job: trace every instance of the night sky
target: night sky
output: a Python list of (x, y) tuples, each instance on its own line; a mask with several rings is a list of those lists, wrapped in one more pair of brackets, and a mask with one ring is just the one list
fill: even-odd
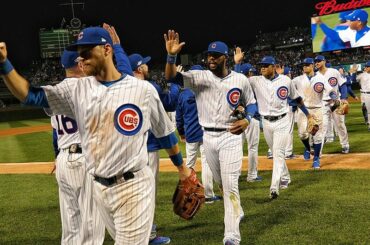
[[(99, 25), (104, 22), (114, 25), (120, 36), (122, 45), (128, 54), (136, 52), (151, 56), (155, 59), (164, 59), (165, 51), (163, 35), (170, 27), (180, 32), (180, 39), (187, 43), (182, 53), (197, 53), (205, 50), (210, 42), (217, 40), (226, 42), (229, 46), (249, 44), (254, 41), (258, 31), (269, 32), (281, 30), (296, 26), (305, 27), (310, 27), (310, 18), (315, 12), (314, 5), (316, 1), (305, 0), (261, 1), (226, 1), (222, 4), (218, 1), (148, 1), (106, 0), (100, 1), (84, 0), (74, 2), (85, 2), (84, 9), (80, 6), (75, 6), (75, 15), (88, 26), (93, 25)], [(22, 1), (12, 0), (1, 3), (0, 28), (0, 41), (6, 41), (9, 53), (9, 59), (17, 66), (26, 67), (34, 59), (39, 58), (38, 28), (58, 28), (63, 18), (69, 21), (72, 16), (71, 7), (59, 5), (71, 0), (52, 1)]]

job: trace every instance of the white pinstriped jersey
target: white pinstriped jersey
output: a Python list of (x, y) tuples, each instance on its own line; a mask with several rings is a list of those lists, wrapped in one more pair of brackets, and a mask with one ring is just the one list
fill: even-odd
[(258, 102), (259, 113), (263, 116), (278, 116), (289, 112), (289, 106), (287, 98), (295, 99), (300, 96), (297, 91), (290, 78), (284, 75), (279, 75), (271, 81), (263, 76), (254, 76), (249, 78), (249, 80)]
[(50, 107), (54, 114), (62, 114), (74, 118), (77, 123), (82, 141), (82, 147), (86, 157), (89, 172), (98, 176), (108, 178), (129, 171), (138, 171), (148, 163), (147, 145), (148, 129), (158, 138), (166, 136), (175, 130), (163, 107), (156, 89), (148, 82), (147, 82), (128, 75), (107, 87), (92, 77), (66, 79), (55, 86), (43, 86)]
[(233, 71), (224, 78), (220, 78), (216, 76), (210, 71), (193, 70), (186, 72), (182, 72), (184, 84), (185, 87), (189, 87), (194, 91), (197, 105), (200, 125), (204, 127), (223, 128), (228, 128), (234, 121), (230, 116), (231, 113), (238, 104), (239, 100), (245, 103), (245, 105), (256, 103), (253, 93), (247, 78), (241, 74)]
[(320, 71), (316, 72), (315, 79), (319, 80), (320, 82), (321, 80), (324, 85), (323, 98), (321, 98), (325, 101), (333, 99), (338, 99), (340, 98), (340, 94), (339, 87), (343, 85), (346, 81), (346, 79), (342, 77), (338, 70), (331, 68), (327, 68), (327, 71), (323, 75)]
[(359, 83), (361, 87), (361, 91), (364, 92), (370, 92), (370, 73), (364, 72), (360, 74), (356, 77), (356, 79)]
[(323, 103), (322, 102), (324, 86), (323, 82), (319, 80), (316, 76), (313, 76), (310, 80), (306, 74), (303, 74), (293, 79), (292, 81), (297, 90), (299, 94), (302, 98), (306, 107), (311, 108), (317, 108), (322, 107)]
[(72, 119), (63, 115), (55, 115), (51, 117), (51, 123), (52, 127), (56, 130), (57, 134), (58, 149), (64, 149), (69, 147), (70, 145), (75, 144), (79, 144), (81, 143), (80, 136), (78, 131), (77, 124), (74, 119)]
[(342, 31), (338, 31), (338, 33), (343, 42), (350, 42), (352, 48), (353, 47), (357, 47), (366, 46), (370, 45), (370, 32), (368, 32), (363, 36), (360, 39), (356, 40), (357, 36), (357, 31), (352, 29), (348, 27), (348, 28)]

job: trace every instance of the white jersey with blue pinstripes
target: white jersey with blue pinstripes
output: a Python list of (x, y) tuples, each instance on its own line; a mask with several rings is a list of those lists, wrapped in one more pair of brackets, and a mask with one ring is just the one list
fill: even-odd
[(63, 115), (55, 115), (51, 117), (51, 126), (56, 130), (57, 134), (57, 139), (58, 149), (64, 149), (69, 147), (70, 145), (75, 144), (79, 144), (81, 143), (80, 136), (78, 130), (77, 125), (74, 119), (72, 119)]
[(181, 73), (183, 77), (184, 86), (192, 89), (195, 95), (200, 125), (204, 127), (217, 128), (226, 128), (230, 127), (234, 120), (230, 116), (235, 107), (239, 103), (239, 98), (246, 105), (256, 103), (253, 93), (247, 78), (242, 74), (231, 71), (226, 77), (222, 78), (217, 77), (209, 70), (204, 71), (202, 70), (194, 70)]
[(55, 86), (47, 86), (43, 87), (50, 107), (54, 114), (63, 114), (75, 119), (79, 129), (82, 141), (82, 147), (87, 159), (89, 173), (106, 178), (130, 171), (136, 171), (143, 168), (148, 163), (147, 142), (149, 128), (157, 138), (167, 136), (175, 130), (166, 113), (155, 89), (150, 83), (128, 75), (109, 86), (105, 86), (93, 76), (76, 79), (67, 79)]
[(329, 100), (334, 98), (335, 95), (338, 100), (340, 94), (339, 87), (346, 83), (346, 79), (342, 77), (338, 70), (331, 68), (327, 68), (327, 69), (324, 75), (319, 71), (316, 73), (315, 78), (316, 79), (323, 82), (324, 85), (323, 100)]

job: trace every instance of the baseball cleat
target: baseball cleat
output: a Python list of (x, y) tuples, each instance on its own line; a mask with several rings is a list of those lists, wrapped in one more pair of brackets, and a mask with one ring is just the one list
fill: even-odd
[(281, 180), (280, 183), (280, 189), (287, 189), (289, 184), (290, 184), (291, 181), (289, 180)]
[(287, 160), (296, 158), (296, 155), (292, 154), (291, 155), (285, 156), (286, 161)]
[(310, 151), (306, 150), (305, 149), (303, 156), (304, 156), (304, 160), (309, 160), (310, 159), (310, 155), (311, 155)]
[(320, 169), (320, 161), (318, 157), (317, 159), (316, 159), (313, 161), (313, 165), (312, 166), (314, 170), (316, 170)]
[(344, 154), (348, 154), (349, 152), (349, 147), (343, 147), (342, 150), (343, 155)]
[(210, 198), (205, 198), (205, 203), (208, 204), (214, 203), (215, 201), (219, 201), (223, 199), (223, 198), (222, 196), (218, 196), (216, 195)]
[(278, 198), (278, 193), (275, 191), (271, 191), (270, 196), (269, 195), (270, 199), (274, 199)]
[(250, 179), (252, 178), (247, 178), (247, 182), (253, 183), (254, 182), (261, 182), (262, 181), (262, 177), (260, 176), (255, 177), (257, 178)]
[(148, 245), (156, 245), (169, 244), (171, 241), (169, 237), (164, 237), (158, 236), (156, 237), (148, 243), (150, 244)]

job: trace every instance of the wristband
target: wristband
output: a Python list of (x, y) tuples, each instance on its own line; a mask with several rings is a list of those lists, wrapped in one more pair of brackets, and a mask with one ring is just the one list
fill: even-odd
[(177, 55), (172, 55), (168, 54), (167, 57), (167, 63), (171, 64), (175, 64), (176, 62)]
[(170, 156), (171, 161), (172, 161), (175, 166), (181, 166), (183, 163), (183, 158), (181, 152), (180, 152), (175, 155)]
[(11, 72), (14, 68), (8, 59), (6, 59), (4, 63), (0, 63), (0, 75), (6, 75)]

